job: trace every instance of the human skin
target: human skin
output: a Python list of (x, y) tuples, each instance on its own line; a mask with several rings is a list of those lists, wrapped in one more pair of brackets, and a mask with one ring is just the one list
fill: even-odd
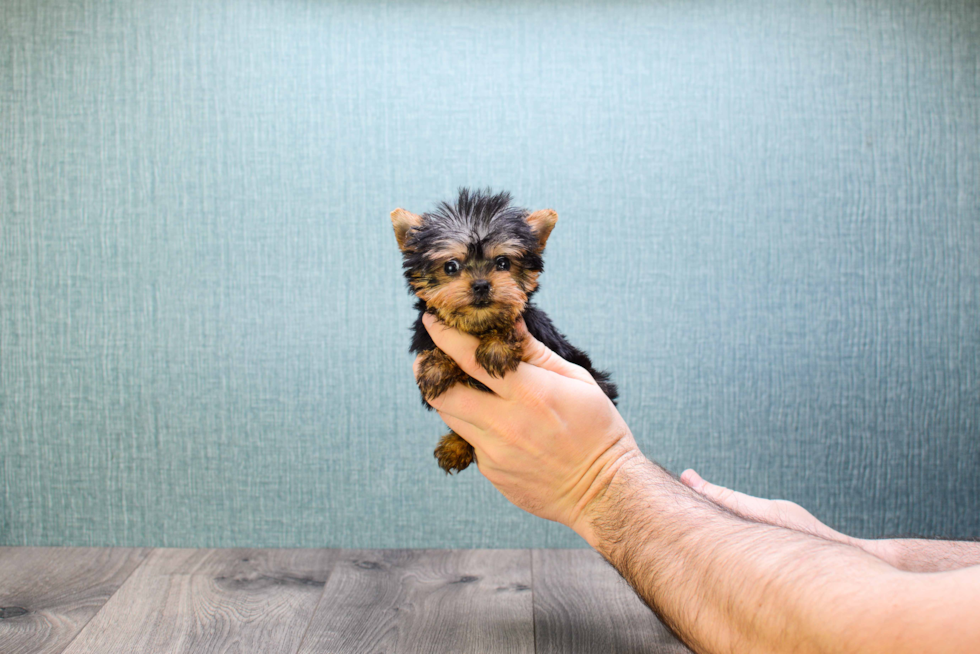
[(845, 537), (797, 512), (772, 513), (768, 500), (725, 495), (689, 473), (685, 479), (696, 491), (642, 455), (626, 423), (588, 374), (526, 335), (525, 359), (515, 372), (493, 378), (475, 363), (476, 338), (445, 327), (430, 315), (424, 322), (436, 345), (470, 375), (492, 389), (493, 395), (458, 385), (430, 402), (449, 426), (474, 446), (479, 471), (509, 500), (532, 514), (568, 525), (613, 564), (661, 619), (688, 645), (697, 652), (975, 652), (980, 633), (975, 607), (980, 605), (980, 566), (925, 574), (903, 570)]
[(861, 539), (850, 537), (823, 524), (801, 506), (790, 501), (758, 498), (705, 481), (694, 470), (688, 469), (681, 476), (680, 481), (710, 500), (736, 514), (751, 520), (804, 532), (829, 540), (852, 545), (880, 558), (899, 569), (912, 572), (936, 572), (954, 570), (980, 564), (980, 543), (976, 542), (917, 539)]

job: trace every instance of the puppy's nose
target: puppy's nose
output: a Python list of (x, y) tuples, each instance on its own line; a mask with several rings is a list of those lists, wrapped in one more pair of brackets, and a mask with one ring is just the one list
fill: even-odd
[(479, 297), (483, 297), (488, 295), (490, 290), (490, 283), (486, 280), (478, 280), (472, 283), (472, 288), (474, 295)]

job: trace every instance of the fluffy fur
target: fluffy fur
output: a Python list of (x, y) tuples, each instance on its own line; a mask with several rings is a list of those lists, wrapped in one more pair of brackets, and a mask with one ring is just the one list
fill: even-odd
[[(491, 376), (498, 377), (516, 369), (523, 358), (522, 342), (514, 330), (515, 321), (522, 315), (530, 333), (561, 357), (588, 370), (607, 396), (615, 402), (617, 391), (607, 373), (595, 370), (587, 354), (571, 345), (553, 325), (546, 314), (530, 303), (543, 269), (542, 253), (558, 215), (549, 209), (533, 212), (511, 205), (511, 196), (505, 192), (494, 194), (489, 190), (471, 192), (463, 187), (454, 204), (440, 203), (435, 211), (420, 216), (399, 208), (390, 213), (396, 238), (403, 257), (403, 268), (410, 292), (417, 297), (418, 317), (414, 324), (411, 351), (421, 356), (417, 380), (425, 405), (459, 382), (490, 393), (482, 383), (467, 376), (433, 342), (421, 321), (424, 313), (432, 313), (449, 326), (480, 338), (475, 359)], [(439, 464), (447, 473), (465, 469), (473, 460), (473, 447), (452, 431), (443, 437), (434, 452)]]

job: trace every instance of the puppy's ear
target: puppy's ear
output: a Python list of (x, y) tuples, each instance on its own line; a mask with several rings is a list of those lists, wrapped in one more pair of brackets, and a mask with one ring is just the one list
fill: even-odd
[(390, 214), (397, 242), (400, 249), (405, 251), (406, 240), (410, 230), (421, 226), (421, 217), (411, 213), (401, 208), (397, 208)]
[(548, 238), (558, 219), (557, 213), (551, 209), (546, 209), (532, 212), (526, 219), (531, 228), (532, 232), (538, 240), (538, 252), (543, 250), (546, 244)]

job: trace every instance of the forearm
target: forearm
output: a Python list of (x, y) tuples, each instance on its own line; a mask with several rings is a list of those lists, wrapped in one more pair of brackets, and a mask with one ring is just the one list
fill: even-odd
[(925, 539), (881, 539), (859, 541), (858, 546), (901, 570), (912, 572), (942, 572), (980, 565), (980, 542), (931, 540)]
[(680, 477), (683, 483), (711, 501), (736, 515), (751, 521), (790, 529), (827, 540), (857, 547), (901, 570), (909, 572), (940, 572), (980, 565), (980, 542), (950, 541), (919, 539), (890, 539), (868, 540), (850, 537), (825, 525), (802, 507), (790, 501), (758, 498), (704, 481), (694, 470), (688, 470)]
[(775, 525), (736, 515), (687, 488), (640, 453), (626, 423), (588, 372), (567, 362), (529, 335), (519, 369), (502, 377), (493, 377), (476, 361), (477, 339), (436, 324), (428, 313), (422, 319), (434, 342), (467, 374), (494, 392), (487, 393), (459, 384), (428, 401), (451, 428), (473, 446), (481, 473), (512, 502), (533, 514), (571, 526), (618, 568), (645, 600), (689, 645), (702, 652), (909, 652), (940, 651), (975, 652), (980, 633), (974, 607), (980, 605), (980, 567), (932, 574), (904, 573), (822, 525), (798, 505), (734, 496), (735, 505), (774, 510)]
[(701, 652), (732, 651), (859, 651), (868, 642), (867, 622), (862, 622), (869, 607), (884, 608), (881, 603), (900, 588), (900, 572), (857, 548), (786, 529), (752, 522), (735, 516), (692, 492), (650, 461), (636, 459), (621, 466), (603, 492), (593, 499), (576, 530), (617, 568), (658, 615), (689, 645)]

